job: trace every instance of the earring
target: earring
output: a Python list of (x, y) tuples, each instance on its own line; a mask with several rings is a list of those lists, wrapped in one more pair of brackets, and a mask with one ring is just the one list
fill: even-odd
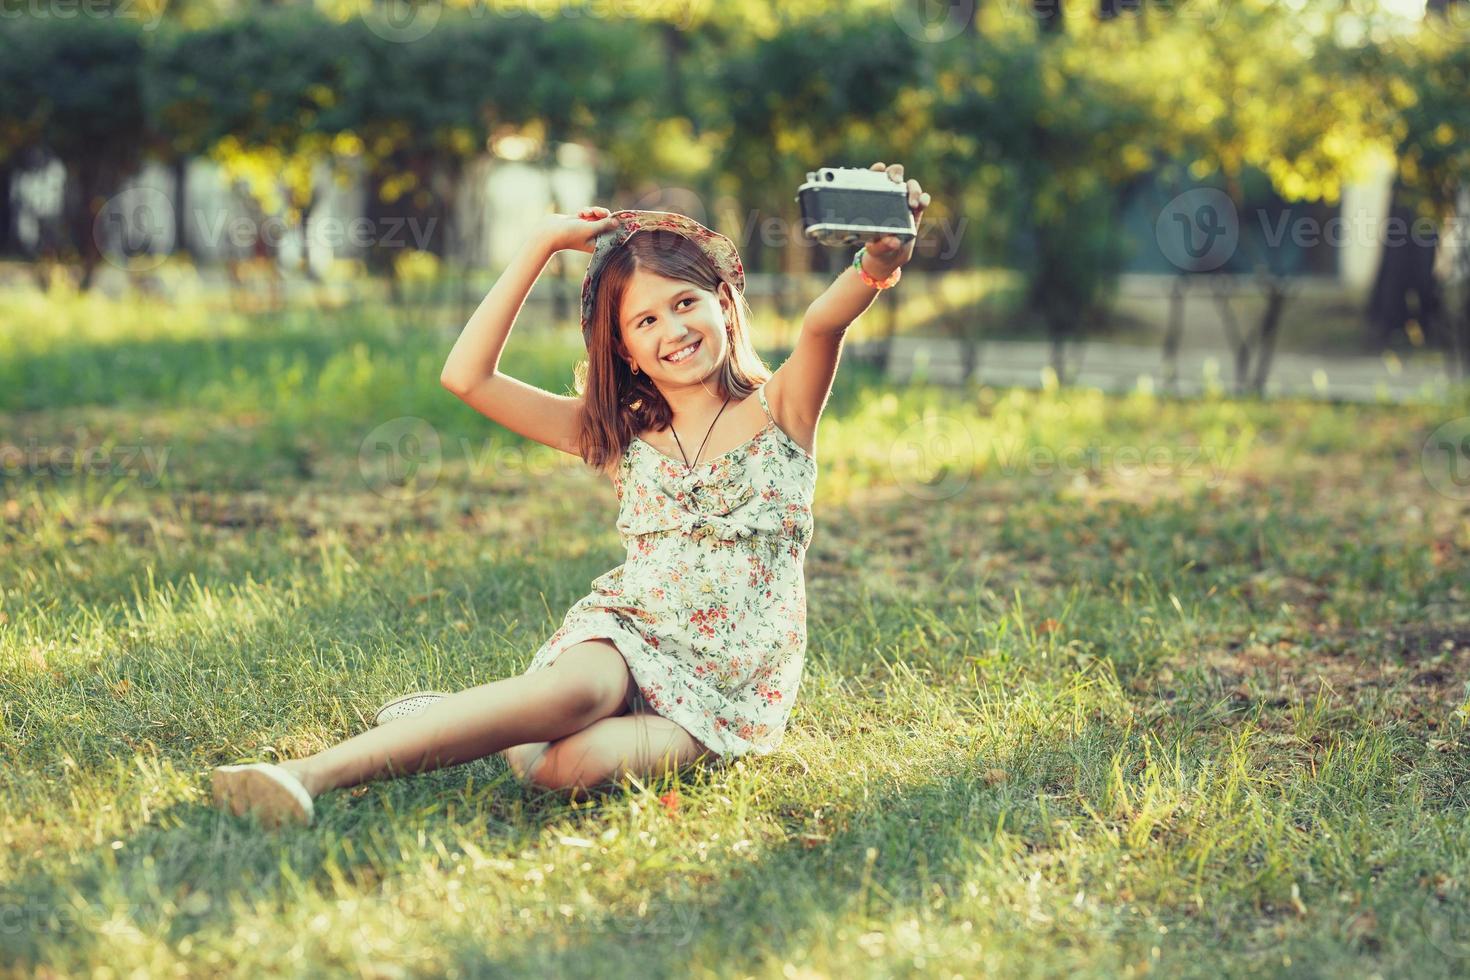
[(636, 363), (632, 363), (631, 366), (632, 373), (635, 375), (639, 373), (639, 369)]

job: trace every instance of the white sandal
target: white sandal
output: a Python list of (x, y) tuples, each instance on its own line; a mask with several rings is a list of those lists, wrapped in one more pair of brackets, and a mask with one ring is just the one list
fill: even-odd
[(286, 823), (310, 825), (314, 809), (311, 795), (297, 777), (288, 770), (270, 763), (252, 764), (218, 767), (213, 771), (212, 784), (215, 807), (228, 810), (240, 817), (251, 811), (258, 816), (263, 824), (274, 827)]
[(376, 710), (373, 721), (375, 727), (397, 719), (416, 716), (423, 713), (430, 706), (448, 697), (447, 693), (435, 691), (421, 691), (398, 697), (387, 702)]

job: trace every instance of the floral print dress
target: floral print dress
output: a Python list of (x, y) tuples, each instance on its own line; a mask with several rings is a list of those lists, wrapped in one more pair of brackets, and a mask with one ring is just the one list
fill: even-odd
[(617, 528), (627, 549), (627, 561), (592, 580), (592, 592), (572, 605), (560, 626), (535, 653), (526, 673), (545, 667), (570, 646), (592, 638), (608, 638), (621, 652), (648, 708), (684, 728), (724, 762), (747, 753), (769, 754), (782, 739), (802, 675), (806, 643), (805, 555), (814, 531), (812, 506), (817, 470), (815, 458), (774, 423), (763, 385), (756, 390), (768, 422), (761, 431), (739, 447), (690, 467), (635, 437), (612, 475), (619, 502)]

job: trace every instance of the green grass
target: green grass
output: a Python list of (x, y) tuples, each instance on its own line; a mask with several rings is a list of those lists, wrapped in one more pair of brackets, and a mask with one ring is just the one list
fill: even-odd
[[(379, 700), (416, 687), (465, 687), (518, 672), (592, 578), (621, 560), (611, 487), (571, 457), (526, 443), (469, 411), (436, 384), (450, 335), (400, 329), (372, 311), (245, 318), (212, 311), (0, 295), (0, 445), (32, 450), (0, 474), (0, 972), (61, 974), (668, 975), (808, 976), (1138, 974), (1462, 975), (1470, 966), (1470, 562), (1470, 505), (1430, 489), (1419, 449), (1435, 425), (1470, 412), (1470, 395), (1442, 408), (1110, 397), (1084, 390), (895, 390), (845, 364), (820, 432), (816, 535), (808, 555), (809, 649), (803, 686), (782, 751), (729, 768), (616, 789), (579, 804), (517, 784), (498, 759), (322, 796), (313, 828), (263, 834), (208, 807), (207, 772), (215, 764), (312, 752), (360, 729)], [(366, 435), (402, 415), (423, 419), (442, 445), (440, 471), (403, 495), (357, 462)], [(515, 335), (507, 371), (564, 392), (578, 349)], [(1157, 468), (1044, 465), (1086, 447), (1136, 450)], [(67, 467), (62, 449), (103, 447), (105, 466)]]

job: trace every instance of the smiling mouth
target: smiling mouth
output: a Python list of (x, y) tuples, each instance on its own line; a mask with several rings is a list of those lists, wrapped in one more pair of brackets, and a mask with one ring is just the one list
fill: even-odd
[(675, 352), (677, 354), (682, 356), (675, 357), (672, 355), (663, 357), (663, 359), (672, 363), (680, 363), (690, 358), (696, 353), (702, 344), (702, 339)]

